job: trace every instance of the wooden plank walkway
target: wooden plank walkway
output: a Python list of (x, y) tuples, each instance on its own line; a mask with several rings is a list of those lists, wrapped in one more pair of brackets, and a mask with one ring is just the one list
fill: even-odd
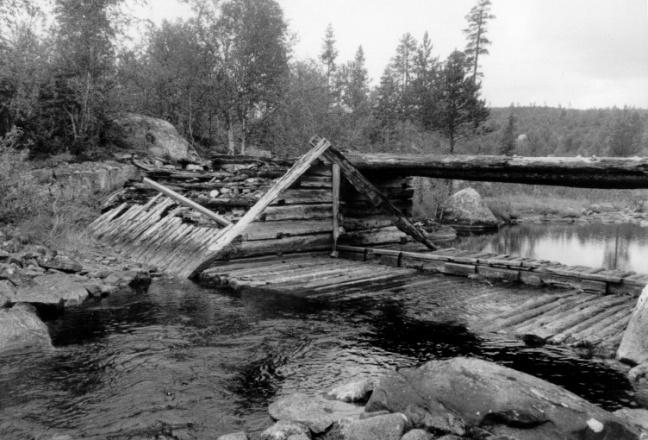
[(426, 273), (410, 268), (387, 267), (375, 262), (352, 261), (313, 253), (280, 257), (270, 257), (228, 261), (208, 268), (201, 274), (199, 279), (217, 286), (243, 291), (293, 296), (330, 303), (349, 303), (376, 298), (403, 301), (419, 301), (416, 305), (407, 307), (416, 310), (429, 310), (429, 319), (439, 322), (460, 320), (473, 332), (485, 337), (499, 335), (520, 338), (536, 342), (584, 347), (600, 355), (614, 356), (637, 299), (631, 295), (588, 293), (576, 289), (530, 288), (515, 288), (476, 281), (456, 279), (439, 274)]
[(311, 296), (328, 292), (352, 288), (366, 288), (395, 281), (400, 282), (417, 272), (413, 269), (389, 268), (378, 265), (333, 258), (320, 254), (297, 255), (281, 257), (260, 258), (226, 262), (210, 267), (202, 272), (198, 279), (237, 290), (254, 289), (277, 293), (304, 296)]
[(465, 251), (458, 249), (447, 249), (431, 252), (410, 252), (397, 249), (384, 249), (350, 246), (338, 246), (339, 256), (355, 260), (373, 261), (404, 268), (414, 268), (422, 271), (498, 281), (515, 282), (533, 286), (547, 286), (579, 289), (587, 293), (608, 294), (626, 294), (637, 296), (648, 283), (648, 275), (630, 271), (610, 270), (580, 266), (568, 266), (557, 262), (543, 261), (506, 255)]

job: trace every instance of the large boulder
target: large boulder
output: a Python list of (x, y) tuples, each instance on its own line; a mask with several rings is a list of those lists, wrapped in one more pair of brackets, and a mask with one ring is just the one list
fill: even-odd
[(60, 306), (58, 305), (68, 306), (79, 305), (89, 296), (88, 292), (84, 286), (69, 275), (56, 273), (54, 274), (47, 274), (35, 277), (18, 285), (12, 295), (11, 302), (18, 303), (18, 302)]
[(270, 405), (269, 410), (270, 416), (275, 420), (289, 421), (298, 423), (308, 427), (313, 433), (318, 434), (325, 432), (334, 423), (341, 419), (352, 417), (357, 418), (364, 411), (361, 406), (346, 403), (334, 400), (328, 400), (321, 396), (311, 396), (301, 393), (297, 393), (281, 398)]
[[(474, 429), (484, 429), (495, 435), (507, 436), (521, 440), (546, 440), (559, 438), (566, 440), (595, 439), (639, 439), (639, 433), (637, 429), (622, 419), (592, 404), (562, 388), (524, 373), (483, 360), (462, 357), (441, 361), (431, 361), (416, 369), (405, 369), (381, 379), (374, 390), (366, 407), (367, 411), (387, 410), (393, 412), (411, 413), (413, 407), (430, 415), (420, 420), (432, 422), (455, 421), (448, 429), (432, 426), (436, 430), (462, 435), (452, 429), (464, 425), (467, 431)], [(414, 428), (431, 428), (426, 426), (419, 426), (413, 421)]]
[(446, 202), (444, 206), (443, 215), (444, 222), (460, 225), (468, 226), (491, 227), (497, 227), (498, 221), (476, 190), (470, 187), (461, 190), (452, 195)]
[(34, 307), (26, 304), (18, 304), (11, 308), (0, 308), (0, 352), (11, 350), (36, 347), (51, 348), (51, 342), (47, 327), (39, 318), (36, 314)]
[(110, 128), (107, 133), (108, 140), (119, 147), (131, 150), (133, 152), (166, 160), (195, 162), (198, 157), (185, 139), (181, 137), (173, 125), (165, 120), (132, 113), (124, 113), (111, 120)]
[(643, 290), (636, 305), (628, 325), (624, 333), (619, 347), (617, 351), (617, 358), (622, 361), (634, 364), (640, 364), (648, 361), (648, 285)]

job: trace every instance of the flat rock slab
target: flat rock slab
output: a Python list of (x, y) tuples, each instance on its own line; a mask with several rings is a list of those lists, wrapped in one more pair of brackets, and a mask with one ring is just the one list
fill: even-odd
[(313, 433), (317, 434), (325, 432), (331, 425), (339, 420), (351, 417), (356, 419), (363, 411), (363, 407), (334, 400), (329, 400), (319, 396), (311, 396), (301, 393), (296, 393), (280, 399), (276, 401), (269, 406), (269, 412), (271, 417), (276, 420), (282, 420), (294, 422), (302, 424), (308, 427)]
[(56, 305), (62, 304), (66, 306), (79, 305), (88, 297), (88, 292), (83, 286), (68, 275), (62, 274), (47, 274), (32, 278), (31, 282), (22, 284), (17, 287), (11, 299), (12, 302), (35, 303), (39, 304)]
[(4, 308), (0, 309), (0, 352), (5, 351), (34, 347), (52, 348), (47, 326), (38, 318), (32, 306), (22, 304), (9, 308)]
[(561, 439), (568, 440), (597, 439), (634, 440), (639, 438), (639, 431), (635, 426), (558, 386), (524, 373), (483, 360), (467, 358), (455, 358), (442, 361), (431, 361), (416, 369), (403, 369), (380, 380), (366, 406), (367, 411), (388, 410), (392, 412), (428, 412), (427, 416), (420, 419), (433, 421), (451, 416), (467, 426), (486, 429), (494, 434), (507, 436), (520, 440), (538, 440)]

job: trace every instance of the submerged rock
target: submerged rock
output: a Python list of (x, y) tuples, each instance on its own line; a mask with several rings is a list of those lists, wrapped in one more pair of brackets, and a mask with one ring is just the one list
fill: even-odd
[(315, 434), (323, 433), (335, 422), (341, 419), (350, 417), (357, 418), (363, 411), (363, 407), (333, 400), (329, 400), (319, 396), (310, 396), (300, 393), (296, 393), (280, 399), (273, 403), (269, 407), (269, 413), (274, 420), (281, 420), (294, 422), (305, 425)]
[[(486, 361), (461, 357), (442, 361), (431, 361), (416, 369), (403, 369), (380, 380), (367, 404), (367, 411), (387, 409), (392, 412), (411, 412), (414, 407), (429, 414), (428, 420), (455, 421), (454, 427), (466, 426), (467, 431), (472, 428), (485, 429), (493, 434), (507, 436), (521, 440), (562, 439), (566, 440), (595, 439), (639, 439), (639, 431), (622, 419), (588, 402), (563, 388), (521, 372)], [(448, 433), (461, 434), (447, 429)]]
[(4, 308), (0, 309), (0, 352), (4, 351), (35, 347), (51, 348), (51, 341), (47, 327), (38, 317), (33, 306), (26, 304), (18, 304), (11, 308)]
[(648, 286), (643, 289), (624, 333), (619, 347), (617, 351), (617, 358), (622, 361), (636, 364), (640, 364), (648, 361)]
[(470, 187), (459, 191), (451, 196), (445, 203), (443, 214), (444, 222), (460, 225), (467, 226), (496, 227), (499, 223), (477, 191)]

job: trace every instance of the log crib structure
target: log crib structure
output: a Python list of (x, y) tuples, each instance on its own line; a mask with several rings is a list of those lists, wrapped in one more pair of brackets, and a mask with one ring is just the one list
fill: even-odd
[(441, 156), (375, 155), (340, 152), (325, 139), (313, 137), (309, 151), (293, 163), (261, 158), (215, 156), (212, 171), (187, 171), (139, 164), (145, 177), (128, 184), (105, 201), (103, 214), (88, 227), (96, 238), (140, 261), (181, 277), (205, 279), (233, 289), (254, 289), (308, 296), (339, 292), (412, 288), (434, 281), (440, 274), (544, 286), (559, 286), (565, 289), (500, 310), (487, 317), (486, 330), (515, 333), (519, 328), (555, 343), (593, 341), (587, 322), (597, 328), (595, 342), (612, 349), (618, 345), (639, 293), (648, 282), (648, 275), (583, 267), (569, 267), (554, 262), (438, 248), (430, 235), (411, 221), (413, 189), (410, 176), (607, 188), (648, 188), (648, 160), (637, 158), (524, 158)]

